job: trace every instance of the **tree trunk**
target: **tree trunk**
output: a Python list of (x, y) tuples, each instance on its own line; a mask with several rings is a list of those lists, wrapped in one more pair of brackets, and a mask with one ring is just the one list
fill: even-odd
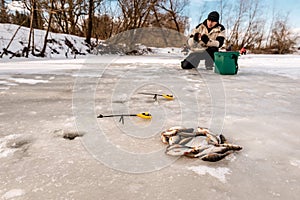
[(39, 25), (39, 23), (38, 14), (36, 1), (34, 1), (32, 2), (33, 6), (32, 4), (33, 8), (33, 28), (40, 28)]
[(30, 47), (31, 43), (31, 39), (33, 30), (33, 16), (34, 18), (33, 11), (33, 4), (32, 2), (35, 0), (32, 0), (31, 3), (31, 12), (30, 15), (31, 13), (30, 24), (30, 31), (28, 41), (28, 45), (25, 57), (28, 58), (29, 54)]
[(174, 21), (176, 28), (177, 31), (180, 32), (180, 28), (179, 23), (178, 23), (176, 14), (173, 12), (172, 13), (173, 21)]
[(45, 53), (47, 45), (47, 42), (48, 34), (50, 30), (53, 13), (54, 7), (54, 0), (51, 0), (51, 6), (49, 18), (47, 29), (45, 36), (43, 48), (40, 54), (42, 57), (45, 57)]
[(93, 22), (92, 24), (93, 10), (93, 0), (89, 0), (89, 5), (88, 20), (88, 25), (86, 38), (86, 42), (89, 44), (91, 44), (92, 30)]

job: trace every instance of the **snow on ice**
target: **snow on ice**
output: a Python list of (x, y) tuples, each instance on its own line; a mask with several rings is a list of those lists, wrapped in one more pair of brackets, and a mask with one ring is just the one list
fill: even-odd
[(226, 174), (231, 174), (231, 170), (229, 168), (219, 167), (216, 168), (204, 166), (193, 166), (191, 167), (186, 168), (190, 170), (191, 170), (196, 173), (200, 175), (203, 175), (208, 174), (218, 179), (220, 182), (225, 183), (226, 183)]

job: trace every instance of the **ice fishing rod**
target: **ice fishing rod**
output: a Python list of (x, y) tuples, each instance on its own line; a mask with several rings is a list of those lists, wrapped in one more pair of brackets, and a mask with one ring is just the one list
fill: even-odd
[(120, 118), (119, 122), (123, 122), (121, 123), (124, 124), (124, 117), (127, 116), (132, 117), (130, 116), (135, 116), (145, 119), (151, 119), (152, 117), (152, 115), (151, 114), (147, 112), (142, 112), (144, 113), (132, 114), (124, 114), (108, 115), (103, 115), (101, 114), (96, 117), (99, 118), (114, 117), (120, 117)]
[(148, 93), (142, 92), (137, 94), (150, 95), (155, 96), (152, 98), (156, 100), (154, 101), (157, 101), (157, 97), (160, 96), (164, 97), (165, 99), (172, 100), (174, 99), (174, 96), (171, 94), (164, 94), (152, 93)]

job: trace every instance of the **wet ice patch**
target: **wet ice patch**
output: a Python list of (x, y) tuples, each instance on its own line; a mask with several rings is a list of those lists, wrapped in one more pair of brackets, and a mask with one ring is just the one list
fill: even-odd
[(300, 160), (291, 160), (290, 163), (291, 165), (296, 167), (300, 168)]
[(10, 89), (9, 85), (10, 86), (18, 85), (16, 83), (12, 83), (4, 80), (0, 80), (0, 90), (8, 90)]
[(299, 62), (299, 58), (298, 56), (290, 55), (279, 55), (281, 56), (275, 55), (248, 55), (239, 59), (239, 65), (242, 66), (242, 72), (245, 73), (261, 73), (266, 73), (268, 74), (282, 76), (297, 80), (300, 78)]
[(35, 111), (31, 111), (30, 110), (29, 115), (36, 115), (38, 113)]
[(9, 81), (0, 80), (0, 90), (9, 90), (10, 88), (10, 86), (15, 86), (19, 84), (8, 82)]
[(1, 80), (0, 81), (0, 85), (10, 86), (14, 86), (17, 85), (17, 84), (5, 81)]
[(2, 138), (0, 138), (0, 158), (8, 157), (9, 156), (13, 154), (17, 151), (19, 150), (26, 151), (30, 143), (31, 142), (29, 138), (22, 137), (22, 135), (20, 134), (11, 134), (13, 135), (9, 135)]
[(69, 128), (71, 128), (75, 126), (75, 124), (76, 118), (74, 117), (70, 117), (72, 118), (66, 118), (64, 125), (64, 127)]
[(23, 189), (12, 189), (8, 191), (2, 196), (2, 199), (11, 199), (22, 196), (26, 193), (25, 192)]
[(9, 135), (2, 138), (0, 138), (0, 158), (3, 158), (8, 156), (12, 154), (16, 151), (16, 149), (12, 149), (7, 147), (8, 142), (13, 139), (15, 139), (21, 135), (15, 134), (11, 135)]
[(39, 80), (33, 79), (17, 78), (10, 78), (7, 80), (13, 81), (17, 83), (23, 83), (27, 84), (34, 85), (38, 83), (47, 83), (50, 81), (46, 80)]
[(0, 87), (0, 90), (7, 90), (11, 88), (8, 87)]
[(229, 155), (224, 159), (231, 161), (229, 162), (234, 162), (237, 158), (234, 154), (231, 154)]
[(128, 95), (126, 94), (118, 94), (114, 95), (112, 99), (112, 103), (121, 103), (122, 104), (127, 102), (128, 100)]
[(224, 183), (226, 183), (226, 174), (230, 174), (231, 172), (232, 171), (228, 168), (221, 167), (215, 168), (213, 168), (205, 166), (194, 166), (192, 167), (188, 167), (189, 170), (191, 170), (196, 173), (200, 175), (203, 175), (208, 174), (216, 178), (221, 182)]

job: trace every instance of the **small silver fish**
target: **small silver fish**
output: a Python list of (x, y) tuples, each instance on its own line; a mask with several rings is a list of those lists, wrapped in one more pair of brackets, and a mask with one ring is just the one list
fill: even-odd
[(216, 162), (224, 158), (233, 152), (227, 151), (229, 152), (224, 152), (226, 153), (222, 154), (213, 153), (202, 156), (200, 159), (204, 161), (215, 162)]
[(229, 150), (239, 151), (242, 150), (242, 147), (238, 145), (230, 144), (218, 144), (220, 145), (216, 145), (220, 147), (225, 147)]
[(194, 152), (196, 153), (197, 151), (197, 154), (195, 154), (195, 157), (201, 157), (211, 153), (216, 153), (213, 151), (214, 147), (213, 145), (207, 145), (209, 146), (204, 146), (198, 149), (196, 149), (198, 150)]
[(162, 134), (166, 136), (170, 136), (175, 135), (180, 132), (193, 132), (194, 129), (187, 129), (183, 127), (179, 126), (174, 126), (176, 127), (172, 127), (166, 130), (161, 133)]
[(169, 145), (178, 144), (180, 142), (181, 138), (179, 135), (173, 135), (175, 136), (171, 136), (169, 139)]
[(183, 145), (175, 144), (170, 146), (166, 149), (166, 154), (174, 156), (180, 156), (188, 154), (194, 151), (194, 149), (192, 148), (187, 147)]
[(190, 142), (193, 138), (194, 137), (185, 137), (187, 138), (182, 138), (178, 144), (183, 145), (185, 145)]
[(205, 154), (206, 153), (200, 154), (200, 153), (209, 148), (211, 147), (209, 146), (201, 146), (203, 147), (195, 148), (194, 147), (194, 151), (190, 152), (192, 153), (186, 154), (187, 157), (196, 158), (200, 156), (204, 156)]
[(209, 133), (209, 129), (207, 128), (202, 127), (198, 127), (197, 129), (197, 133), (201, 135), (202, 134), (203, 135), (207, 135), (205, 134)]
[(178, 129), (178, 133), (184, 132), (187, 133), (193, 133), (194, 131), (194, 129), (192, 128), (184, 128), (182, 129)]
[(206, 128), (202, 127), (198, 127), (195, 132), (193, 128), (186, 128), (179, 126), (175, 126), (161, 133), (161, 138), (162, 142), (169, 145), (166, 150), (166, 154), (174, 156), (180, 156), (185, 155), (185, 156), (194, 158), (199, 157), (201, 160), (206, 161), (215, 162), (220, 160), (224, 158), (228, 155), (234, 152), (242, 149), (242, 147), (237, 145), (227, 143), (226, 138), (222, 134), (218, 135), (214, 134)]
[(215, 144), (220, 144), (219, 138), (213, 134), (209, 133), (206, 134), (207, 140), (207, 142), (210, 144), (217, 145)]
[(183, 137), (195, 137), (196, 135), (196, 133), (192, 132), (187, 132), (181, 131), (183, 132), (178, 132), (177, 134)]
[(177, 130), (169, 130), (169, 129), (161, 133), (161, 135), (168, 136), (176, 135), (177, 134)]
[(198, 137), (194, 137), (187, 143), (184, 145), (194, 148), (198, 148), (202, 146), (207, 146), (208, 144), (206, 140), (206, 137), (200, 136), (196, 136)]

